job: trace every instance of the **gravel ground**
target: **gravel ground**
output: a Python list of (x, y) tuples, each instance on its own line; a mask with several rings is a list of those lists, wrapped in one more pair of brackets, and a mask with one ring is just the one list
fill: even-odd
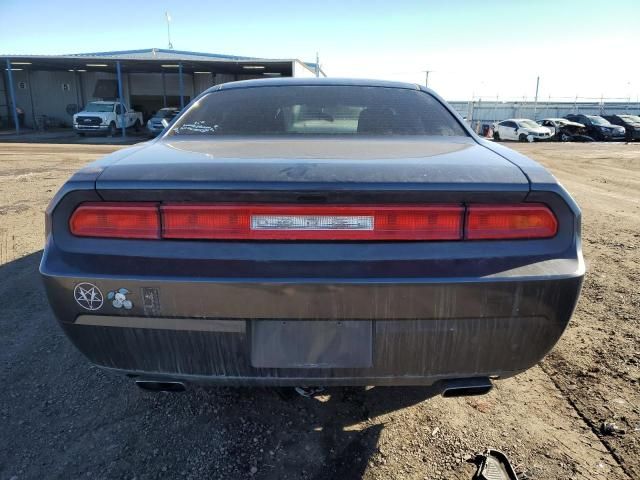
[(178, 394), (140, 392), (127, 378), (110, 375), (90, 365), (68, 342), (50, 314), (37, 272), (43, 237), (42, 213), (53, 193), (76, 168), (119, 147), (104, 145), (17, 144), (0, 144), (0, 379), (5, 386), (0, 393), (0, 479), (83, 478), (260, 478), (470, 479), (475, 469), (466, 459), (489, 446), (506, 451), (524, 479), (640, 479), (640, 320), (638, 316), (640, 273), (640, 144), (515, 144), (511, 145), (547, 165), (576, 197), (584, 212), (584, 245), (589, 271), (580, 303), (568, 331), (542, 364), (514, 378), (498, 382), (494, 391), (483, 397), (443, 399), (427, 388), (331, 389), (314, 398), (283, 398), (269, 389), (194, 389)]

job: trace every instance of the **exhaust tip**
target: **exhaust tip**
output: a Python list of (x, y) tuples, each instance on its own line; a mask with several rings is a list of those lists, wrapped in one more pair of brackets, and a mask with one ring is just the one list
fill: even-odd
[(483, 395), (489, 392), (493, 387), (491, 380), (487, 377), (476, 377), (472, 378), (466, 378), (446, 380), (442, 381), (442, 397), (453, 397), (470, 396)]
[(165, 381), (143, 380), (136, 380), (134, 384), (140, 388), (147, 391), (160, 392), (182, 392), (186, 390), (186, 386), (184, 383), (175, 381)]

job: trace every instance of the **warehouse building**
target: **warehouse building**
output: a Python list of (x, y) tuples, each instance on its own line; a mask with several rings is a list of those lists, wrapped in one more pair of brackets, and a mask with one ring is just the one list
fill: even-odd
[(211, 86), (232, 81), (257, 78), (325, 76), (319, 65), (294, 59), (267, 59), (161, 49), (150, 49), (50, 56), (22, 55), (0, 56), (0, 64), (4, 74), (0, 78), (0, 128), (24, 127), (37, 130), (60, 127), (72, 127), (72, 116), (90, 101), (122, 98), (125, 104), (142, 113), (145, 121), (157, 110), (164, 107), (183, 107), (193, 98)]

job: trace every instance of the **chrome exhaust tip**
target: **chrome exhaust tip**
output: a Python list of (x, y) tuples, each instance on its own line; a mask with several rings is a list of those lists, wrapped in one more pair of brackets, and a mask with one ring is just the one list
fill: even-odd
[(140, 388), (147, 391), (160, 392), (182, 392), (186, 390), (186, 386), (184, 383), (176, 381), (167, 381), (145, 380), (136, 380), (134, 384)]
[(461, 378), (457, 379), (443, 380), (441, 384), (442, 397), (455, 397), (468, 396), (483, 395), (489, 392), (493, 387), (491, 380), (487, 377), (474, 377), (470, 378)]

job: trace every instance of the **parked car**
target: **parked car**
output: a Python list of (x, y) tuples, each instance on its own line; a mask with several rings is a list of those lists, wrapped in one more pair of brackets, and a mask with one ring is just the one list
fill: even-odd
[(531, 141), (548, 140), (551, 138), (551, 132), (548, 128), (540, 126), (532, 120), (526, 119), (508, 119), (498, 123), (494, 128), (493, 136), (495, 140), (515, 140), (523, 142), (526, 141), (533, 142)]
[(46, 212), (46, 245), (40, 268), (53, 311), (69, 339), (96, 365), (132, 376), (147, 389), (181, 389), (189, 383), (289, 386), (436, 384), (446, 396), (488, 392), (494, 378), (512, 376), (535, 365), (558, 341), (576, 305), (584, 273), (580, 236), (580, 210), (566, 190), (543, 167), (519, 153), (476, 135), (440, 97), (424, 87), (395, 82), (322, 78), (291, 78), (233, 82), (209, 88), (187, 107), (158, 139), (115, 152), (78, 171), (57, 193)]
[(573, 114), (565, 115), (565, 119), (585, 125), (588, 135), (598, 141), (619, 140), (623, 140), (625, 137), (625, 131), (624, 127), (617, 126), (612, 124), (607, 120), (600, 116), (595, 115)]
[(625, 114), (621, 114), (617, 115), (606, 115), (602, 117), (611, 123), (611, 124), (620, 126), (625, 129), (625, 137), (627, 141), (637, 140), (640, 139), (640, 116)]
[(594, 141), (594, 139), (586, 134), (587, 131), (585, 125), (562, 118), (550, 118), (541, 120), (536, 123), (548, 128), (551, 132), (552, 140), (566, 142), (570, 141), (579, 142), (587, 142)]
[(167, 108), (163, 108), (159, 110), (151, 117), (147, 123), (147, 129), (150, 135), (154, 137), (161, 133), (165, 128), (178, 114), (180, 110), (177, 108), (169, 107)]
[(138, 132), (143, 123), (141, 112), (137, 112), (128, 108), (122, 103), (115, 101), (95, 101), (87, 104), (83, 110), (73, 115), (73, 129), (77, 134), (82, 135), (89, 133), (105, 133), (111, 136), (115, 135), (116, 131), (121, 128), (124, 123), (125, 128), (133, 128)]

